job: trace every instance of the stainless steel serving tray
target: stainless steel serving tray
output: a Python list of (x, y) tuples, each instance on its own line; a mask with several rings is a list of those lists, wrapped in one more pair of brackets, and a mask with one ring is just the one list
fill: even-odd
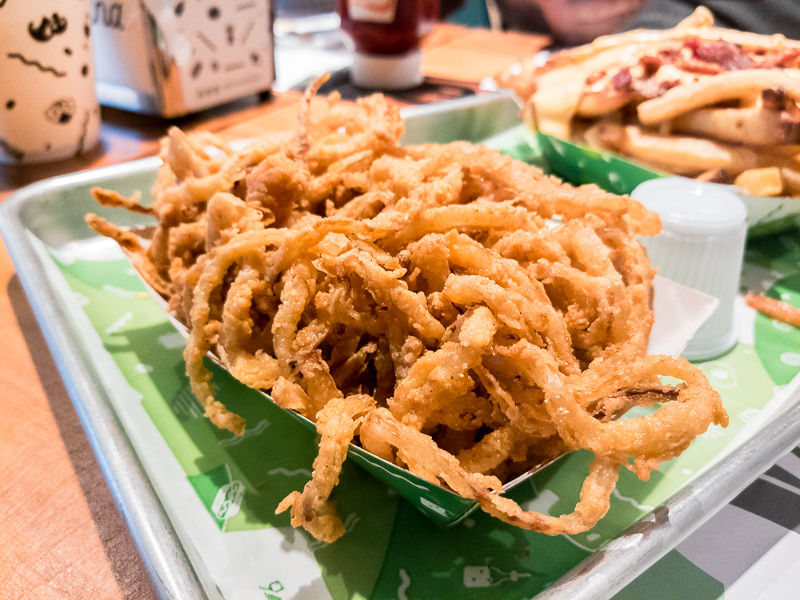
[[(90, 352), (71, 320), (36, 248), (36, 239), (55, 249), (94, 236), (82, 220), (86, 211), (105, 212), (90, 199), (91, 186), (113, 183), (114, 188), (124, 194), (149, 188), (160, 161), (156, 157), (45, 180), (22, 189), (0, 205), (0, 230), (51, 351), (117, 503), (127, 523), (157, 592), (163, 598), (222, 598), (194, 548), (169, 517), (130, 440), (115, 411)], [(786, 411), (769, 421), (759, 432), (648, 515), (538, 595), (537, 599), (593, 599), (610, 597), (685, 538), (800, 441), (800, 399), (796, 388)], [(443, 142), (460, 139), (478, 142), (519, 124), (518, 108), (510, 96), (489, 94), (404, 110), (407, 126), (406, 143)], [(129, 225), (140, 224), (140, 218), (131, 214)], [(121, 224), (118, 212), (114, 212), (116, 222)]]

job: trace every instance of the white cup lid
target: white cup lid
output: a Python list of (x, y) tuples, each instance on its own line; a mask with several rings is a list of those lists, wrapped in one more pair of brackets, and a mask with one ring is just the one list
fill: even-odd
[(703, 324), (689, 343), (682, 355), (692, 360), (712, 358), (730, 349), (738, 340), (738, 329), (734, 313), (735, 298), (738, 290), (747, 228), (746, 223), (747, 209), (738, 194), (723, 185), (706, 183), (679, 177), (648, 180), (637, 187), (630, 196), (661, 216), (663, 227), (661, 235), (642, 239), (652, 263), (662, 276), (714, 296), (719, 300), (719, 305), (711, 317)]
[(737, 194), (724, 185), (702, 182), (681, 177), (667, 177), (654, 179), (643, 182), (632, 192), (631, 197), (640, 202), (648, 209), (660, 214), (665, 230), (690, 235), (718, 235), (740, 228), (747, 215), (746, 207)]

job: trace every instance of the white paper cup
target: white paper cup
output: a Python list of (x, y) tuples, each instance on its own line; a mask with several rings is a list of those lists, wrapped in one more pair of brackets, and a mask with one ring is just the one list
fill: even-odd
[(15, 164), (50, 162), (74, 156), (93, 148), (99, 141), (100, 112), (95, 91), (95, 80), (91, 41), (91, 3), (87, 0), (61, 0), (57, 2), (46, 0), (0, 0), (0, 163)]

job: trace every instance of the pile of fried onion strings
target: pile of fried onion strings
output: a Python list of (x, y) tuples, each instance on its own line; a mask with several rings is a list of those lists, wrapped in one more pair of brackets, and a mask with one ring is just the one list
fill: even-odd
[[(184, 355), (192, 388), (212, 423), (241, 435), (245, 422), (216, 399), (204, 356), (212, 351), (233, 376), (253, 388), (269, 391), (275, 402), (314, 421), (321, 439), (311, 481), (284, 499), (277, 511), (291, 510), (291, 523), (330, 543), (346, 531), (331, 498), (350, 442), (480, 504), (484, 510), (511, 524), (550, 534), (587, 531), (606, 513), (621, 465), (645, 479), (662, 462), (678, 455), (711, 424), (728, 424), (719, 397), (699, 370), (683, 359), (648, 355), (653, 271), (636, 235), (657, 235), (661, 221), (635, 201), (588, 186), (576, 189), (486, 147), (462, 143), (401, 147), (399, 140), (405, 127), (397, 109), (378, 94), (349, 104), (336, 96), (316, 97), (322, 78), (304, 95), (298, 135), (267, 138), (236, 152), (215, 136), (171, 130), (162, 144), (160, 167), (150, 207), (112, 191), (93, 189), (98, 202), (155, 216), (158, 224), (150, 241), (90, 214), (86, 220), (96, 231), (120, 242), (145, 280), (169, 301), (170, 311), (191, 329)], [(560, 517), (526, 511), (500, 494), (503, 483), (548, 459), (582, 447), (595, 455), (574, 512)], [(651, 416), (616, 420), (633, 406), (659, 405)], [(682, 383), (663, 386), (663, 375)]]

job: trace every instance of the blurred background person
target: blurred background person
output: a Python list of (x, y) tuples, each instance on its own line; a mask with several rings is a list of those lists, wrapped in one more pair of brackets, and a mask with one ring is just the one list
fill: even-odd
[(717, 26), (764, 34), (780, 33), (791, 39), (800, 39), (800, 0), (442, 0), (442, 17), (461, 24), (549, 34), (554, 37), (556, 44), (569, 46), (589, 42), (598, 36), (637, 28), (656, 29), (672, 28), (689, 15), (699, 6), (705, 6), (713, 13)]
[(588, 42), (598, 36), (619, 31), (640, 10), (647, 0), (441, 0), (442, 19), (470, 26), (481, 26), (539, 33), (552, 35), (558, 45), (574, 45)]
[(622, 30), (637, 15), (648, 0), (494, 0), (502, 16), (503, 28), (508, 29), (526, 30), (551, 34), (559, 45), (575, 45), (588, 42), (599, 36)]
[(706, 0), (702, 1), (684, 0), (648, 0), (647, 5), (625, 25), (624, 29), (642, 28), (661, 29), (673, 27), (679, 22), (690, 15), (699, 6), (705, 6), (714, 14), (716, 26), (742, 30), (766, 35), (780, 33), (791, 39), (800, 39), (800, 0)]

